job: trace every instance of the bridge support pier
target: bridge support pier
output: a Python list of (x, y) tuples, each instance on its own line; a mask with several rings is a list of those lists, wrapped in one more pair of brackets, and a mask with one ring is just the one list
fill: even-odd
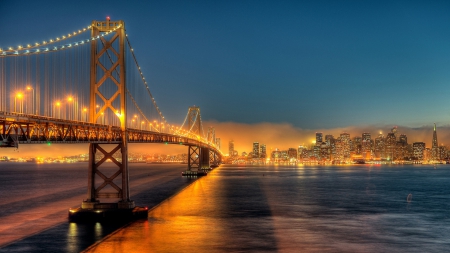
[(201, 169), (204, 170), (210, 170), (210, 153), (209, 148), (201, 148)]
[(206, 167), (207, 168), (209, 169), (209, 149), (196, 146), (193, 146), (189, 145), (188, 148), (188, 168), (189, 169), (184, 172), (182, 172), (182, 176), (204, 176), (208, 173), (204, 171)]
[(209, 160), (211, 169), (219, 166), (219, 159), (217, 153), (213, 152), (215, 151), (210, 150)]
[[(87, 199), (82, 202), (81, 208), (69, 210), (69, 219), (74, 220), (124, 219), (126, 220), (136, 218), (146, 218), (148, 214), (147, 208), (136, 207), (134, 201), (130, 200), (129, 189), (128, 155), (126, 143), (117, 144), (112, 150), (108, 152), (99, 144), (91, 143), (89, 147), (88, 191), (87, 194)], [(114, 164), (119, 168), (113, 173), (100, 170), (101, 165), (105, 163), (108, 159)]]

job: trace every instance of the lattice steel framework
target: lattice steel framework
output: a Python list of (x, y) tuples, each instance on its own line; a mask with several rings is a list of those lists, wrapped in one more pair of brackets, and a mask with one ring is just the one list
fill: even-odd
[(195, 134), (196, 135), (201, 136), (203, 132), (202, 124), (201, 121), (200, 108), (196, 106), (191, 106), (193, 107), (189, 107), (188, 114), (188, 130), (189, 130), (191, 134)]
[[(101, 45), (96, 39), (91, 42), (91, 65), (90, 120), (91, 123), (96, 123), (100, 116), (106, 113), (108, 109), (120, 118), (120, 126), (122, 133), (122, 141), (110, 152), (106, 152), (99, 144), (91, 143), (89, 149), (88, 196), (87, 200), (82, 203), (82, 208), (90, 209), (106, 207), (106, 205), (99, 203), (99, 198), (119, 198), (120, 200), (117, 204), (118, 208), (129, 209), (135, 207), (134, 201), (130, 201), (129, 184), (127, 138), (126, 119), (127, 119), (126, 100), (125, 55), (125, 29), (123, 21), (110, 21), (109, 19), (105, 21), (93, 21), (91, 26), (92, 38), (96, 37), (101, 33), (114, 33), (109, 41), (103, 37), (100, 38)], [(108, 159), (118, 166), (118, 170), (112, 177), (106, 177), (100, 170), (100, 166)], [(110, 85), (111, 83), (115, 84), (117, 88), (116, 92), (111, 96), (102, 92), (102, 85)], [(106, 185), (111, 185), (115, 192), (101, 192)], [(121, 188), (112, 181), (121, 174)], [(120, 162), (112, 156), (115, 152), (121, 152), (121, 160)], [(96, 174), (103, 180), (100, 186), (96, 188)], [(97, 162), (95, 158), (98, 150), (104, 156)], [(116, 100), (119, 100), (120, 109), (116, 109), (113, 105), (117, 105)], [(101, 100), (97, 102), (97, 97)]]

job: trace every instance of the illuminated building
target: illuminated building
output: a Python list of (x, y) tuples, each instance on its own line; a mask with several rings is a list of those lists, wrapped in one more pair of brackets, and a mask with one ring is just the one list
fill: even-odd
[(284, 150), (280, 152), (281, 154), (281, 159), (283, 160), (287, 160), (288, 158), (288, 151), (286, 150)]
[(372, 141), (370, 133), (363, 133), (362, 136), (362, 142), (361, 153), (363, 158), (367, 160), (372, 158), (372, 151), (373, 141)]
[(439, 148), (439, 156), (440, 160), (446, 160), (448, 159), (447, 152), (447, 147), (441, 145)]
[(377, 159), (384, 159), (385, 157), (385, 140), (384, 136), (380, 133), (378, 137), (376, 138), (375, 139), (374, 150), (376, 160)]
[(294, 148), (289, 148), (288, 151), (288, 158), (291, 159), (297, 159), (297, 150)]
[(323, 161), (330, 161), (331, 159), (331, 150), (330, 146), (328, 146), (326, 142), (323, 142), (320, 147), (320, 160)]
[(342, 133), (339, 138), (340, 138), (341, 145), (342, 151), (342, 157), (344, 161), (350, 159), (350, 147), (351, 143), (350, 134), (346, 133)]
[(231, 140), (229, 142), (229, 156), (234, 156), (234, 142), (235, 141)]
[(405, 134), (401, 134), (399, 137), (399, 139), (396, 144), (395, 152), (394, 156), (394, 160), (402, 160), (407, 157), (409, 157), (408, 146), (407, 141), (407, 137)]
[(351, 148), (351, 151), (358, 155), (361, 155), (362, 151), (362, 138), (360, 137), (354, 137), (353, 140)]
[(426, 161), (431, 160), (431, 155), (432, 153), (430, 148), (425, 148), (424, 153), (424, 159), (422, 160)]
[(320, 160), (320, 143), (319, 145), (317, 144), (313, 146), (313, 155), (315, 159), (316, 160)]
[(438, 143), (437, 139), (436, 124), (434, 124), (433, 137), (432, 141), (431, 154), (431, 159), (436, 161), (439, 160), (440, 160), (440, 155)]
[(253, 150), (252, 155), (253, 153), (252, 157), (255, 158), (259, 158), (260, 156), (260, 147), (259, 142), (254, 142), (253, 145)]
[(323, 141), (322, 136), (323, 138), (323, 134), (320, 132), (316, 132), (316, 145), (321, 145), (321, 144)]
[(260, 147), (260, 158), (266, 158), (267, 156), (266, 150), (266, 146), (265, 144), (261, 144)]
[(336, 155), (336, 150), (335, 143), (336, 141), (333, 135), (326, 135), (325, 138), (325, 142), (330, 148), (330, 159), (333, 160)]
[(392, 132), (390, 133), (388, 133), (388, 134), (385, 141), (385, 155), (387, 160), (393, 160), (397, 141), (396, 140), (395, 134)]
[(277, 148), (276, 147), (274, 151), (272, 151), (271, 156), (272, 160), (275, 162), (279, 161), (281, 158), (281, 153), (279, 149)]
[(414, 142), (413, 145), (413, 155), (417, 160), (421, 161), (425, 160), (424, 159), (425, 143), (423, 142)]

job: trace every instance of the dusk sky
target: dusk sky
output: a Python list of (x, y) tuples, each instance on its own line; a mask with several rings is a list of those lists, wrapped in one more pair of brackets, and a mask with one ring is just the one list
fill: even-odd
[[(124, 20), (129, 38), (158, 105), (169, 122), (181, 124), (190, 105), (200, 106), (203, 120), (222, 128), (227, 124), (238, 126), (265, 126), (269, 128), (287, 126), (297, 132), (331, 131), (335, 136), (340, 133), (332, 131), (360, 128), (381, 129), (387, 133), (387, 126), (397, 125), (412, 128), (430, 126), (435, 122), (440, 126), (448, 126), (450, 121), (450, 47), (450, 1), (44, 1), (7, 1), (0, 2), (0, 47), (4, 48), (49, 39), (87, 26), (94, 20), (104, 20), (107, 15), (113, 20)], [(222, 141), (223, 150), (227, 149), (228, 138), (240, 139), (228, 131)], [(430, 137), (418, 141), (432, 142)]]

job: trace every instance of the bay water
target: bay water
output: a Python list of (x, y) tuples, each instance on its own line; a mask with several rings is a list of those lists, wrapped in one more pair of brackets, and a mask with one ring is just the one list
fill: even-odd
[(0, 237), (9, 236), (10, 240), (0, 239), (0, 252), (129, 252), (447, 252), (450, 247), (450, 165), (406, 165), (402, 166), (374, 165), (332, 166), (325, 167), (307, 166), (270, 166), (264, 167), (223, 165), (198, 180), (180, 177), (180, 172), (185, 169), (185, 165), (131, 165), (130, 172), (132, 198), (138, 206), (150, 206), (149, 219), (125, 225), (68, 223), (67, 218), (67, 208), (77, 206), (85, 198), (87, 169), (71, 165), (27, 165), (10, 168), (0, 163)]

